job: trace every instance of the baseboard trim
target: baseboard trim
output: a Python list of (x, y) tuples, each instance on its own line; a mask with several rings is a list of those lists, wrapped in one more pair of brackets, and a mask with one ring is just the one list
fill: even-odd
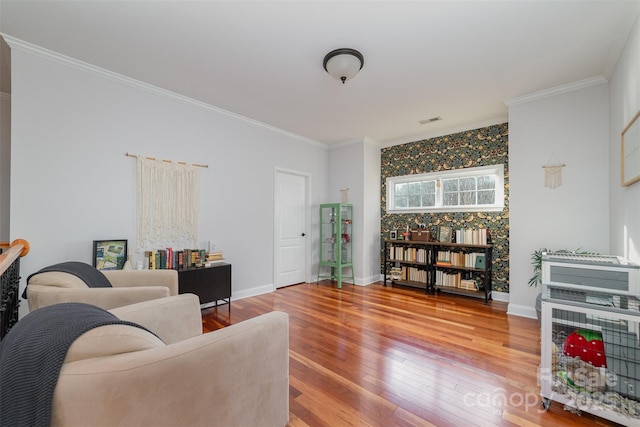
[[(274, 292), (277, 289), (271, 284), (243, 290), (238, 292), (234, 292), (231, 299), (232, 301)], [(516, 304), (509, 304), (508, 307), (507, 314), (530, 318), (537, 319), (537, 314), (535, 308)], [(359, 278), (356, 279), (354, 285), (361, 286), (366, 286), (384, 279), (383, 274), (378, 277), (374, 276), (365, 279)], [(493, 291), (492, 294), (492, 299), (496, 301), (505, 302), (509, 302), (509, 293)]]
[(537, 313), (534, 307), (527, 306), (516, 304), (510, 303), (508, 306), (507, 314), (522, 317), (537, 319)]
[(491, 294), (493, 300), (503, 302), (509, 302), (509, 293), (504, 292), (492, 291)]
[(243, 290), (236, 292), (234, 291), (231, 299), (232, 301), (260, 295), (269, 293), (274, 292), (275, 288), (273, 284), (268, 284), (270, 285), (265, 285)]
[(375, 283), (382, 279), (377, 276), (373, 275), (365, 278), (355, 278), (355, 284), (361, 286), (366, 286), (370, 284)]

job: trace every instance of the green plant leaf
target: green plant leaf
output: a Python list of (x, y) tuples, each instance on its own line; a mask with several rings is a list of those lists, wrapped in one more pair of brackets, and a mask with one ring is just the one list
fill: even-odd
[(531, 256), (531, 263), (533, 267), (533, 276), (529, 279), (528, 284), (531, 287), (536, 287), (541, 284), (542, 278), (542, 263), (543, 253), (571, 253), (583, 255), (596, 255), (599, 253), (587, 251), (582, 251), (580, 247), (573, 250), (562, 249), (554, 251), (550, 250), (546, 248), (541, 248), (534, 251)]

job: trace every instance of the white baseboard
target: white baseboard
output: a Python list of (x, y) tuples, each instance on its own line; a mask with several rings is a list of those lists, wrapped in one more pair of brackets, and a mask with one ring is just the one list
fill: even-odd
[[(272, 283), (236, 292), (235, 291), (232, 297), (232, 301), (273, 292), (275, 288)], [(537, 314), (534, 307), (526, 306), (510, 303), (508, 306), (507, 314), (528, 318), (537, 319)], [(365, 279), (357, 278), (355, 284), (359, 286), (366, 286), (372, 283), (383, 280), (385, 276), (381, 275), (379, 277), (373, 276)], [(492, 298), (496, 301), (509, 302), (509, 294), (507, 293), (494, 291), (492, 294)]]
[[(376, 276), (371, 276), (366, 278), (354, 277), (355, 283), (353, 284), (360, 286), (366, 286), (376, 282), (383, 279), (380, 279)], [(343, 275), (343, 283), (347, 283), (351, 284), (351, 277), (345, 278)], [(313, 281), (309, 281), (306, 283), (316, 283), (316, 280), (311, 280)], [(321, 279), (324, 280), (328, 280), (326, 279)]]
[(509, 293), (504, 292), (492, 291), (491, 294), (493, 300), (503, 302), (509, 302)]
[(361, 286), (365, 286), (376, 282), (380, 280), (381, 280), (377, 275), (373, 275), (366, 278), (355, 278), (355, 284)]
[(272, 283), (268, 285), (264, 285), (236, 292), (233, 293), (232, 297), (232, 301), (260, 295), (272, 292), (276, 289)]
[(537, 315), (535, 307), (526, 306), (517, 304), (510, 303), (508, 306), (507, 314), (512, 315), (529, 318), (537, 319)]

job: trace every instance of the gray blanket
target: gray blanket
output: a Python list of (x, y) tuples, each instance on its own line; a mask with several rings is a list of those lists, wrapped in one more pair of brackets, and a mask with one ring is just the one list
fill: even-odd
[[(113, 287), (109, 281), (100, 270), (86, 263), (74, 261), (69, 261), (45, 267), (27, 277), (27, 286), (31, 278), (36, 275), (42, 273), (55, 271), (58, 272), (63, 272), (75, 275), (86, 283), (88, 287), (92, 288), (103, 287)], [(23, 299), (27, 299), (27, 291), (25, 286), (22, 296)]]
[(21, 426), (49, 426), (51, 418), (52, 397), (64, 359), (69, 348), (76, 338), (89, 330), (103, 325), (116, 324), (130, 325), (146, 329), (134, 323), (120, 320), (112, 314), (98, 307), (82, 303), (63, 303), (42, 308), (29, 313), (13, 327), (0, 343), (0, 427)]

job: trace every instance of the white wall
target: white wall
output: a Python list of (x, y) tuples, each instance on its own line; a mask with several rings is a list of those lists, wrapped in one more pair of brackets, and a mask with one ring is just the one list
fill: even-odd
[[(534, 250), (544, 247), (552, 249), (581, 249), (605, 253), (609, 253), (609, 118), (608, 83), (590, 85), (578, 84), (575, 90), (568, 87), (545, 93), (545, 96), (530, 96), (509, 102), (510, 235), (510, 282), (509, 313), (535, 317), (535, 298), (540, 289), (530, 288), (527, 283), (532, 274), (531, 255)], [(553, 155), (566, 166), (562, 172), (563, 185), (555, 189), (545, 189), (543, 167)]]
[(364, 137), (364, 173), (363, 177), (364, 187), (364, 198), (363, 203), (365, 207), (363, 222), (364, 226), (363, 231), (364, 240), (363, 249), (363, 273), (364, 283), (372, 283), (380, 280), (380, 221), (381, 217), (380, 204), (381, 190), (380, 186), (381, 176), (381, 149), (380, 145), (377, 141)]
[[(329, 148), (328, 198), (323, 203), (339, 203), (342, 199), (342, 194), (340, 190), (348, 188), (348, 203), (353, 204), (353, 214), (352, 237), (353, 245), (352, 249), (354, 281), (358, 284), (362, 284), (363, 264), (362, 256), (363, 238), (363, 187), (362, 178), (363, 174), (362, 141), (360, 140)], [(349, 273), (346, 268), (342, 273)]]
[(380, 184), (380, 147), (374, 140), (366, 138), (331, 148), (329, 152), (329, 198), (326, 203), (341, 202), (341, 189), (349, 188), (348, 202), (353, 204), (354, 215), (353, 234), (353, 253), (354, 273), (356, 284), (365, 285), (379, 280), (379, 252), (380, 244), (379, 240), (380, 218), (379, 206)]
[(612, 253), (624, 256), (635, 262), (640, 264), (640, 182), (624, 188), (620, 185), (621, 163), (621, 132), (640, 108), (640, 17), (639, 17), (628, 39), (624, 50), (609, 83), (610, 89), (610, 195), (609, 199), (611, 215), (610, 232), (611, 241), (610, 246)]
[(10, 95), (11, 89), (10, 68), (11, 64), (10, 51), (8, 46), (2, 37), (0, 37), (0, 241), (4, 242), (9, 241), (9, 228), (10, 220), (9, 216), (10, 164), (11, 112), (11, 100)]
[(9, 208), (10, 192), (10, 159), (11, 117), (11, 98), (9, 94), (0, 92), (0, 241), (5, 242), (9, 241), (10, 212)]
[(233, 299), (273, 290), (273, 202), (273, 175), (276, 167), (308, 173), (311, 178), (311, 206), (327, 199), (328, 154), (326, 146), (306, 140), (134, 82), (26, 45), (12, 43), (12, 93), (13, 113), (11, 167), (11, 239), (26, 238), (31, 244), (31, 253), (22, 260), (22, 278), (51, 263), (72, 260), (91, 262), (93, 239), (126, 238), (131, 246), (134, 264), (143, 254), (135, 251), (136, 183), (136, 159), (124, 156), (124, 152), (210, 165), (201, 171), (199, 241), (211, 241), (217, 244), (233, 267)]

